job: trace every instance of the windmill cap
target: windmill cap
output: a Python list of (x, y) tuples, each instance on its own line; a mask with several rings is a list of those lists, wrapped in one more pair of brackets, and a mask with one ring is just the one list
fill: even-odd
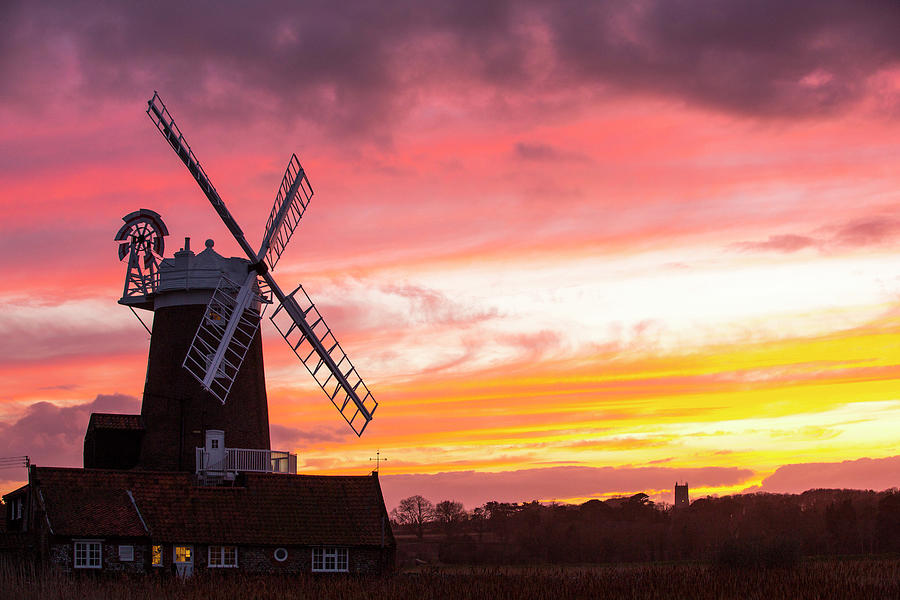
[(213, 249), (214, 240), (208, 238), (205, 243), (206, 248), (196, 255), (188, 249), (188, 241), (184, 251), (176, 253), (174, 257), (162, 260), (159, 271), (160, 278), (154, 299), (154, 309), (170, 306), (201, 304), (207, 304), (223, 275), (240, 286), (247, 277), (249, 261), (238, 257), (225, 258)]

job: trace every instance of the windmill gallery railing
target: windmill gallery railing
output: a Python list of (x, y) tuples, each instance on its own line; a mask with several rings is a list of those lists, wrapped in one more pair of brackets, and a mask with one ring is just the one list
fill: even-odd
[(297, 474), (297, 455), (284, 451), (260, 449), (225, 448), (224, 453), (220, 450), (209, 452), (204, 448), (196, 448), (196, 474), (206, 477), (218, 477), (228, 479), (238, 472), (258, 472), (292, 474)]

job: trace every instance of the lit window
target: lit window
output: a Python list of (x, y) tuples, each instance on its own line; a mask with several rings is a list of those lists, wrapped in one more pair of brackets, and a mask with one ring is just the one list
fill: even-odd
[(76, 541), (74, 544), (74, 568), (93, 568), (97, 569), (101, 568), (101, 541)]
[(134, 560), (134, 549), (133, 545), (120, 545), (118, 548), (119, 561), (124, 562), (130, 562)]
[(318, 547), (313, 549), (312, 558), (312, 570), (315, 572), (348, 572), (348, 548), (326, 548)]
[(151, 549), (151, 562), (152, 566), (159, 567), (163, 567), (162, 545), (153, 545)]
[(237, 546), (210, 546), (209, 551), (208, 566), (211, 568), (237, 568)]
[(174, 561), (181, 563), (188, 563), (193, 561), (192, 554), (192, 546), (174, 546)]

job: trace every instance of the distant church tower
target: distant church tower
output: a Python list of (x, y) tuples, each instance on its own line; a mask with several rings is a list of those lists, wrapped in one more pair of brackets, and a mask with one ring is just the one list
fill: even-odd
[(677, 509), (687, 508), (689, 505), (689, 498), (688, 483), (686, 482), (682, 485), (675, 482), (674, 501), (674, 508)]
[[(206, 314), (206, 307), (222, 274), (239, 283), (247, 277), (249, 261), (239, 258), (226, 258), (213, 251), (213, 240), (206, 240), (206, 249), (196, 255), (190, 249), (190, 239), (185, 238), (185, 248), (160, 264), (158, 286), (144, 307), (154, 311), (154, 317), (141, 413), (144, 429), (138, 466), (145, 469), (195, 471), (195, 448), (205, 446), (205, 430), (223, 430), (227, 447), (257, 449), (270, 449), (269, 426), (261, 341), (258, 329), (234, 382), (228, 401), (224, 404), (203, 389), (182, 364), (202, 319), (221, 317)], [(131, 304), (126, 297), (120, 303)]]

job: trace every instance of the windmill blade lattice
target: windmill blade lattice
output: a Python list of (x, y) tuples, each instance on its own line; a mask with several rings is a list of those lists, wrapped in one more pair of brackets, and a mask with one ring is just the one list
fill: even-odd
[(254, 260), (256, 255), (246, 240), (243, 232), (230, 213), (179, 129), (156, 91), (153, 97), (149, 100), (147, 114), (191, 173), (209, 200), (220, 217), (246, 253)]
[(267, 224), (262, 246), (257, 255), (257, 260), (265, 259), (270, 269), (274, 268), (297, 226), (313, 195), (313, 191), (296, 155), (293, 153), (286, 170)]
[(224, 404), (246, 354), (259, 327), (260, 318), (253, 307), (254, 302), (265, 303), (266, 299), (251, 289), (255, 283), (252, 279), (243, 286), (222, 275), (209, 303), (183, 363), (184, 367), (215, 397)]
[(292, 349), (356, 434), (360, 437), (376, 409), (378, 404), (363, 381), (302, 286), (298, 286), (273, 313), (270, 319)]

